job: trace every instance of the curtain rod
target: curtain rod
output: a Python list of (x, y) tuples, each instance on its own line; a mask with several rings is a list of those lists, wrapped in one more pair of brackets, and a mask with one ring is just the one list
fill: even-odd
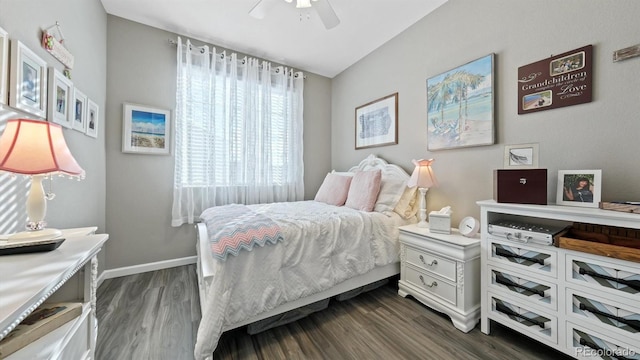
[[(303, 79), (305, 79), (308, 77), (301, 71), (295, 71), (292, 67), (290, 71), (296, 77), (299, 75), (296, 73), (302, 73), (303, 75)], [(168, 43), (173, 46), (177, 46), (178, 44), (176, 40), (172, 39), (168, 39)], [(220, 56), (222, 60), (223, 59), (225, 55), (224, 53), (215, 53), (210, 51), (210, 54), (217, 56)], [(275, 71), (278, 72), (278, 70), (276, 67)], [(245, 61), (243, 58), (243, 63), (244, 65)], [(187, 44), (183, 44), (184, 47)], [(202, 49), (203, 53), (204, 49)], [(264, 60), (262, 61), (266, 61), (268, 60)]]

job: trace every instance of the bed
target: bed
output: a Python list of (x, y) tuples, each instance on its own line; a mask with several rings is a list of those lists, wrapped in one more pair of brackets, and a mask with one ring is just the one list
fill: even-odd
[[(324, 300), (386, 279), (399, 273), (398, 226), (416, 222), (417, 201), (415, 188), (405, 187), (409, 176), (402, 168), (371, 155), (345, 173), (328, 174), (317, 196), (317, 201), (330, 176), (356, 178), (356, 174), (371, 174), (379, 171), (381, 180), (374, 211), (366, 211), (314, 201), (249, 205), (233, 205), (206, 210), (201, 217), (203, 222), (197, 224), (197, 270), (202, 316), (196, 340), (195, 359), (211, 359), (222, 332), (268, 319), (302, 307), (320, 303)], [(235, 210), (276, 224), (279, 231), (272, 242), (224, 255), (214, 253), (210, 236), (220, 224), (214, 221), (224, 221), (223, 216), (233, 216)], [(349, 196), (353, 196), (354, 179)], [(248, 218), (253, 225), (256, 218)], [(208, 210), (217, 210), (211, 215)]]

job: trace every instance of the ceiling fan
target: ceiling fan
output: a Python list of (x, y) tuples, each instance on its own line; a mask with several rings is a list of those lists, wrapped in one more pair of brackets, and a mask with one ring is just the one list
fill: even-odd
[[(296, 0), (296, 8), (302, 9), (311, 7), (316, 10), (316, 12), (323, 23), (326, 29), (331, 29), (337, 26), (341, 22), (329, 2), (329, 0)], [(259, 0), (249, 12), (249, 15), (258, 19), (263, 19), (270, 8), (277, 2), (282, 0)], [(290, 3), (294, 0), (283, 0)], [(313, 1), (313, 6), (310, 2)]]

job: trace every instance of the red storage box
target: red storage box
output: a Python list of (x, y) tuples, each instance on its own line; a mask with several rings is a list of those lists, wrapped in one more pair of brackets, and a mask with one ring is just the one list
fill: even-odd
[(497, 202), (504, 203), (539, 204), (547, 205), (547, 169), (501, 169), (499, 170), (494, 170), (494, 198)]

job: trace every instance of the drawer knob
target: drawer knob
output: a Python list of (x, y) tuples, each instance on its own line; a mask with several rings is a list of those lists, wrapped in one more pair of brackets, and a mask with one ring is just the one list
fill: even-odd
[(419, 257), (423, 264), (424, 264), (428, 266), (433, 266), (438, 264), (437, 260), (435, 259), (430, 262), (432, 263), (426, 263), (425, 259), (424, 259), (423, 255), (420, 255)]
[(434, 281), (430, 284), (426, 284), (422, 275), (419, 276), (419, 277), (423, 285), (430, 288), (435, 287), (438, 285), (436, 281)]

